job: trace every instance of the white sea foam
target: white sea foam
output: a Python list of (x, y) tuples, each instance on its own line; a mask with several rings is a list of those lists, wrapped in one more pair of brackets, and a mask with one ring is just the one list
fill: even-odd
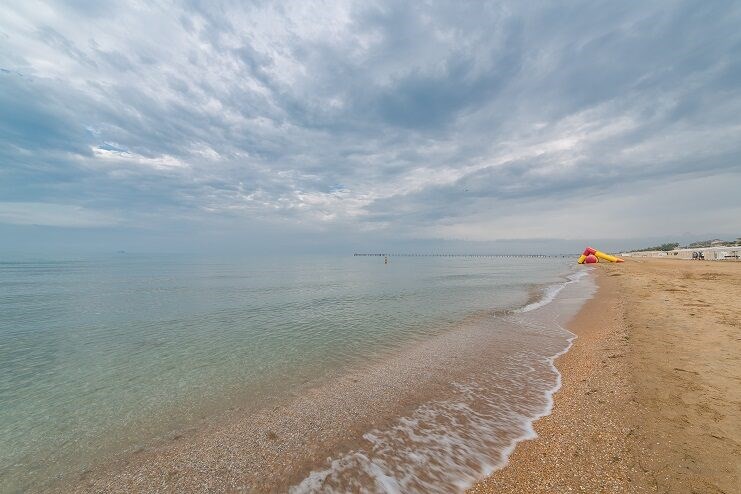
[(328, 461), (326, 468), (311, 472), (303, 481), (291, 488), (291, 493), (340, 492), (396, 493), (421, 492), (462, 492), (477, 480), (504, 466), (518, 442), (536, 437), (532, 422), (552, 412), (553, 395), (561, 386), (561, 376), (555, 365), (555, 360), (569, 349), (577, 336), (556, 323), (557, 317), (534, 317), (524, 314), (549, 303), (566, 286), (583, 278), (588, 272), (582, 271), (569, 276), (567, 281), (552, 288), (543, 299), (510, 316), (511, 320), (524, 327), (536, 342), (548, 341), (538, 350), (523, 349), (507, 357), (505, 365), (476, 376), (470, 382), (453, 383), (453, 398), (423, 404), (408, 416), (399, 418), (390, 427), (371, 430), (364, 435), (365, 443), (362, 447)]
[(567, 281), (549, 286), (545, 289), (542, 297), (537, 301), (529, 304), (515, 311), (515, 312), (522, 313), (534, 310), (544, 306), (552, 302), (561, 290), (571, 283), (577, 282), (585, 276), (588, 275), (591, 268), (575, 272), (567, 276)]
[[(419, 407), (409, 416), (398, 419), (395, 424), (386, 429), (370, 431), (363, 436), (367, 443), (364, 448), (350, 452), (330, 462), (326, 469), (313, 472), (299, 484), (291, 489), (291, 493), (336, 492), (383, 492), (387, 493), (416, 492), (449, 492), (462, 491), (477, 479), (504, 465), (516, 442), (535, 436), (531, 422), (549, 412), (552, 405), (551, 394), (561, 385), (557, 376), (549, 367), (550, 359), (540, 359), (533, 368), (525, 362), (534, 355), (520, 355), (522, 360), (506, 371), (530, 376), (497, 385), (498, 377), (489, 382), (455, 383), (459, 395), (455, 399), (428, 403)], [(530, 397), (506, 396), (526, 384), (536, 388), (540, 399), (532, 402)]]

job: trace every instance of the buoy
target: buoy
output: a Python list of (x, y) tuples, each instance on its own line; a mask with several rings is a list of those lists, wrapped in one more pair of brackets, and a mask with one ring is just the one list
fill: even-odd
[(598, 258), (593, 254), (588, 254), (590, 255), (587, 255), (584, 261), (584, 263), (589, 264), (596, 263), (598, 262)]

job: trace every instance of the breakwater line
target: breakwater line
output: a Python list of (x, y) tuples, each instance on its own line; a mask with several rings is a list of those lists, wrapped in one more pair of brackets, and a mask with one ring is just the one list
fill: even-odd
[(573, 254), (464, 254), (442, 253), (354, 253), (353, 257), (438, 257), (459, 258), (463, 257), (476, 258), (573, 258), (579, 257)]

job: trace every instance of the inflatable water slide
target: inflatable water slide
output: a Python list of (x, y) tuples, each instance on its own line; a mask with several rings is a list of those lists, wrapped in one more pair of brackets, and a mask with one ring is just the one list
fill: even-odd
[(578, 264), (591, 264), (599, 262), (601, 260), (609, 262), (624, 262), (623, 258), (616, 257), (597, 250), (591, 247), (587, 247), (584, 251), (579, 257)]

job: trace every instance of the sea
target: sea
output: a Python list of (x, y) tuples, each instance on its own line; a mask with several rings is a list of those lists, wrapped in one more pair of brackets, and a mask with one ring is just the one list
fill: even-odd
[[(518, 441), (534, 436), (532, 422), (548, 412), (561, 381), (553, 360), (568, 349), (575, 337), (565, 325), (595, 290), (587, 267), (577, 266), (573, 257), (393, 257), (327, 256), (219, 256), (119, 254), (65, 258), (21, 257), (0, 259), (0, 492), (43, 491), (82, 483), (81, 479), (114, 477), (123, 460), (146, 450), (148, 468), (155, 468), (176, 441), (216, 441), (214, 431), (241, 428), (240, 444), (251, 444), (244, 426), (269, 416), (282, 427), (254, 439), (254, 446), (230, 449), (241, 462), (231, 470), (230, 485), (257, 491), (324, 492), (457, 492), (504, 464)], [(280, 466), (250, 454), (284, 441), (288, 452)], [(315, 420), (310, 427), (287, 425), (288, 411), (311, 409), (325, 420)], [(233, 448), (219, 439), (214, 448)], [(288, 447), (293, 442), (316, 447)], [(203, 463), (223, 461), (204, 456)]]

